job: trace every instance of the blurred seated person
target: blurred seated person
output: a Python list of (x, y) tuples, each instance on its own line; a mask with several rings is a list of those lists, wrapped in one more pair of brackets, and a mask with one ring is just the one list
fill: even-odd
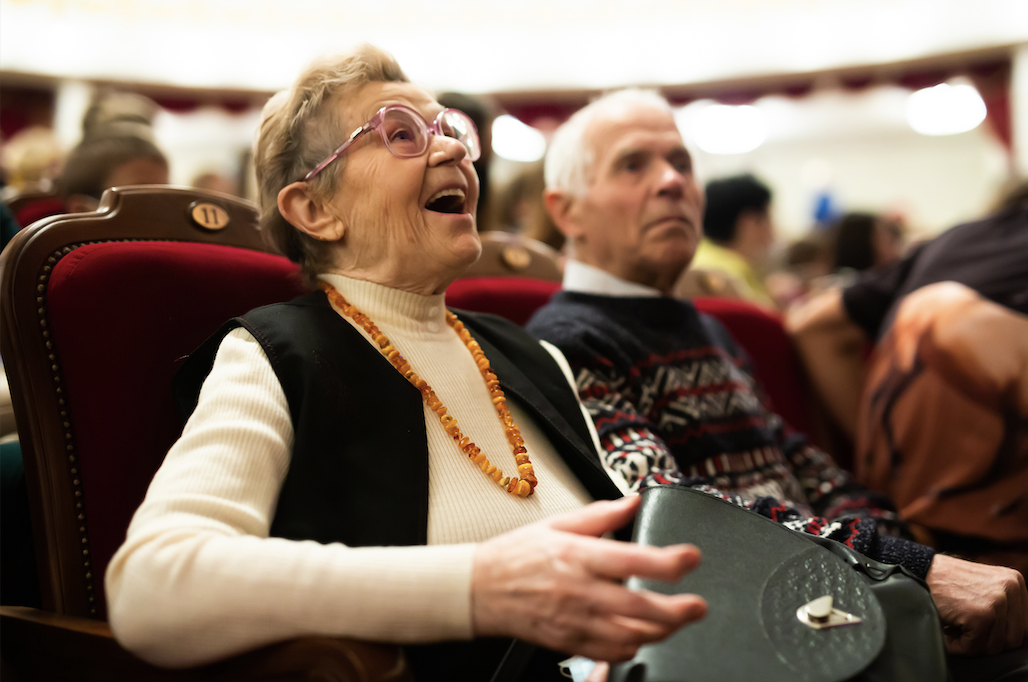
[(206, 191), (212, 191), (239, 197), (239, 183), (233, 178), (225, 174), (212, 171), (208, 171), (198, 174), (191, 182), (192, 187)]
[(105, 576), (111, 626), (119, 642), (148, 661), (167, 666), (197, 665), (281, 639), (310, 635), (345, 636), (404, 644), (416, 679), (490, 679), (513, 636), (563, 653), (537, 652), (525, 679), (562, 679), (555, 662), (572, 653), (603, 660), (627, 660), (644, 643), (659, 640), (706, 613), (702, 598), (629, 591), (620, 583), (631, 574), (676, 581), (699, 562), (692, 546), (653, 548), (599, 537), (628, 523), (638, 505), (602, 466), (590, 426), (560, 354), (501, 317), (445, 310), (446, 287), (480, 256), (481, 245), (476, 228), (478, 137), (464, 113), (445, 108), (407, 78), (391, 56), (368, 45), (314, 63), (266, 105), (254, 149), (263, 229), (317, 288), (292, 302), (262, 307), (227, 323), (189, 358), (176, 380), (177, 399), (190, 417), (156, 476)]
[(1016, 649), (1012, 657), (1028, 664), (1024, 633), (1028, 624), (1028, 598), (1023, 577), (1015, 571), (958, 560), (882, 530), (904, 531), (886, 499), (857, 484), (825, 454), (791, 429), (767, 406), (745, 355), (718, 320), (698, 312), (691, 302), (670, 297), (670, 289), (691, 260), (699, 240), (704, 196), (694, 177), (692, 161), (668, 102), (655, 91), (632, 89), (612, 92), (575, 113), (555, 134), (546, 157), (546, 203), (556, 223), (572, 242), (562, 288), (527, 324), (528, 331), (560, 348), (576, 377), (580, 396), (600, 434), (602, 459), (635, 489), (672, 484), (712, 492), (794, 529), (838, 540), (878, 560), (903, 566), (928, 583), (947, 633), (947, 649), (956, 655)]
[[(922, 540), (944, 550), (1028, 571), (1028, 368), (1028, 183), (1015, 192), (997, 212), (983, 220), (958, 226), (915, 248), (902, 260), (865, 274), (849, 288), (831, 290), (790, 312), (788, 325), (813, 380), (836, 420), (855, 439), (855, 473), (862, 482), (891, 495), (903, 517), (920, 529)], [(865, 369), (865, 346), (873, 342), (876, 348)]]
[(545, 186), (543, 164), (541, 162), (524, 166), (506, 186), (496, 202), (498, 216), (494, 222), (500, 229), (520, 234), (545, 244), (558, 251), (563, 251), (566, 241), (564, 235), (557, 229), (543, 203), (543, 193)]
[[(542, 162), (523, 166), (501, 190), (494, 204), (496, 215), (494, 221), (498, 229), (509, 232), (523, 234), (527, 232), (536, 213), (536, 208), (542, 205), (542, 194), (544, 187)], [(560, 244), (547, 243), (554, 248), (559, 249), (563, 241), (561, 234)]]
[(90, 138), (80, 143), (69, 155), (57, 184), (58, 193), (65, 203), (69, 213), (95, 211), (103, 192), (110, 187), (146, 184), (169, 184), (169, 168), (167, 159), (154, 143), (142, 137), (119, 135)]
[(744, 298), (766, 307), (775, 308), (775, 302), (765, 287), (759, 272), (764, 265), (774, 241), (774, 229), (770, 214), (771, 190), (751, 174), (714, 180), (708, 183), (705, 190), (706, 206), (703, 217), (703, 236), (692, 262), (692, 268), (699, 270), (717, 270), (734, 279), (733, 285)]
[(135, 93), (115, 91), (100, 91), (93, 99), (83, 117), (82, 125), (83, 141), (101, 137), (124, 136), (137, 137), (154, 142), (153, 121), (161, 107), (148, 97)]
[(772, 269), (764, 280), (768, 291), (780, 309), (784, 310), (818, 292), (827, 286), (829, 281), (835, 281), (831, 276), (832, 269), (831, 262), (832, 258), (829, 246), (830, 238), (822, 229), (789, 243), (782, 254), (780, 266)]
[(52, 129), (44, 126), (32, 126), (19, 131), (8, 139), (4, 140), (0, 155), (0, 163), (4, 172), (5, 196), (22, 191), (37, 190), (49, 191), (52, 182), (59, 174), (65, 155)]
[(831, 228), (833, 251), (832, 271), (846, 270), (860, 272), (890, 264), (901, 258), (905, 247), (902, 225), (896, 220), (884, 216), (863, 212), (851, 212), (840, 217)]

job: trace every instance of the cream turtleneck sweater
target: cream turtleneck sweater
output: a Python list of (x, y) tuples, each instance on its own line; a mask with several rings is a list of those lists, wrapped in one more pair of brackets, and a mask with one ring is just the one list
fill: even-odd
[[(224, 338), (193, 415), (157, 473), (106, 574), (109, 621), (118, 641), (148, 661), (169, 666), (195, 665), (278, 640), (307, 635), (351, 636), (372, 640), (411, 643), (471, 638), (471, 574), (476, 543), (520, 526), (587, 504), (591, 499), (540, 430), (514, 400), (507, 401), (524, 438), (540, 483), (535, 494), (527, 499), (509, 495), (463, 456), (444, 432), (435, 413), (425, 409), (429, 459), (428, 546), (351, 548), (338, 543), (326, 545), (267, 537), (280, 489), (289, 467), (293, 433), (286, 398), (261, 347), (245, 329), (236, 329)], [(415, 369), (435, 389), (468, 436), (508, 475), (516, 471), (513, 457), (481, 376), (466, 347), (445, 321), (444, 295), (424, 296), (328, 274), (323, 277), (377, 324)], [(391, 468), (389, 452), (383, 452), (380, 478), (369, 485), (388, 485), (389, 477), (406, 475)], [(554, 347), (544, 344), (559, 362), (573, 387), (568, 364)], [(345, 428), (346, 415), (340, 415), (340, 434)]]

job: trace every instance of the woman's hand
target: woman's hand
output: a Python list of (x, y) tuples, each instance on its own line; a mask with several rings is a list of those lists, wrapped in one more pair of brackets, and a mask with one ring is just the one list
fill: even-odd
[(966, 561), (943, 555), (936, 554), (926, 577), (943, 624), (949, 653), (965, 655), (994, 654), (1024, 646), (1028, 625), (1028, 594), (1023, 576), (1016, 570)]
[(481, 544), (476, 550), (472, 583), (473, 630), (477, 636), (511, 636), (560, 651), (604, 661), (630, 660), (642, 644), (662, 640), (680, 627), (705, 616), (706, 602), (696, 595), (665, 595), (644, 591), (630, 591), (619, 583), (631, 576), (674, 582), (697, 567), (701, 552), (691, 544), (659, 548), (598, 538), (627, 524), (638, 508), (638, 495), (611, 502), (604, 501), (503, 534)]

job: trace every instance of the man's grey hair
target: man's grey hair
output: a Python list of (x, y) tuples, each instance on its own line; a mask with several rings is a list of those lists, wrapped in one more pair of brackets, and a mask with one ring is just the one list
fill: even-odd
[(586, 131), (596, 115), (613, 106), (632, 104), (643, 105), (673, 113), (671, 106), (663, 96), (653, 89), (627, 88), (607, 93), (579, 110), (558, 128), (551, 141), (545, 158), (544, 173), (546, 188), (562, 190), (572, 195), (580, 196), (586, 193), (590, 180), (590, 173), (596, 152), (585, 138)]

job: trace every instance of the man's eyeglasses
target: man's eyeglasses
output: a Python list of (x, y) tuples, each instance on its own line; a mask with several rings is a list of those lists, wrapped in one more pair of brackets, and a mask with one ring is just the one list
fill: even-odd
[(456, 139), (464, 145), (471, 161), (479, 160), (481, 153), (480, 141), (474, 124), (468, 116), (459, 110), (444, 108), (430, 125), (417, 111), (403, 105), (389, 105), (379, 110), (370, 120), (352, 132), (347, 140), (328, 157), (320, 163), (303, 178), (304, 182), (308, 182), (330, 164), (345, 153), (358, 139), (374, 130), (378, 131), (387, 149), (396, 157), (415, 157), (425, 153), (428, 147), (430, 134), (442, 135)]

